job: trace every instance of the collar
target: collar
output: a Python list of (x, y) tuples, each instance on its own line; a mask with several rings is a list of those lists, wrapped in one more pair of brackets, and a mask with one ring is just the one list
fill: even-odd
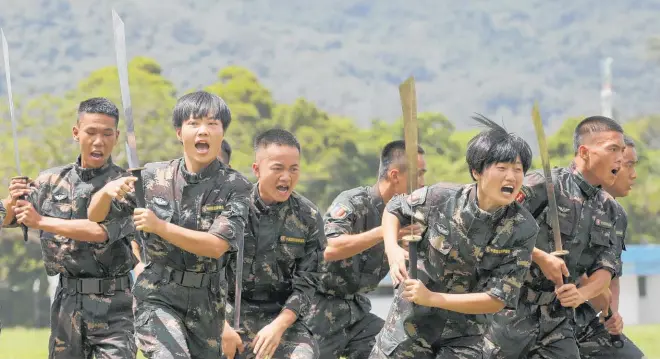
[(74, 168), (77, 174), (82, 181), (89, 181), (94, 178), (105, 173), (113, 164), (111, 156), (106, 163), (102, 167), (98, 168), (83, 168), (81, 165), (81, 156), (80, 154), (74, 164)]
[(507, 210), (513, 203), (509, 205), (500, 207), (491, 213), (483, 210), (479, 208), (477, 194), (477, 184), (475, 183), (467, 186), (468, 196), (466, 203), (466, 207), (470, 213), (476, 218), (485, 222), (488, 222), (492, 224), (497, 223), (501, 220), (507, 211)]
[(179, 171), (187, 184), (195, 184), (207, 179), (215, 175), (220, 169), (222, 165), (216, 158), (208, 165), (198, 173), (192, 173), (186, 169), (185, 159), (181, 157), (179, 165)]
[(588, 183), (582, 174), (577, 168), (575, 162), (572, 162), (569, 167), (569, 171), (573, 180), (578, 186), (587, 198), (591, 198), (595, 196), (601, 190), (601, 186), (595, 186)]

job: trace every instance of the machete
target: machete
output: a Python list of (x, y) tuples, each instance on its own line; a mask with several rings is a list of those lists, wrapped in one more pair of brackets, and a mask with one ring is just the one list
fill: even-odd
[[(10, 66), (9, 61), (8, 44), (3, 30), (0, 28), (0, 33), (2, 40), (3, 53), (5, 70), (5, 74), (7, 86), (7, 91), (9, 104), (10, 116), (12, 127), (13, 142), (14, 148), (14, 156), (15, 164), (18, 176), (11, 179), (14, 180), (23, 180), (27, 183), (29, 177), (22, 176), (18, 145), (17, 120), (15, 117), (11, 83)], [(28, 229), (26, 225), (22, 224), (21, 225), (24, 241), (28, 241)], [(26, 198), (25, 194), (18, 199), (25, 200)]]
[[(134, 128), (134, 122), (130, 94), (128, 75), (128, 66), (126, 56), (125, 34), (123, 22), (115, 10), (112, 9), (114, 41), (118, 74), (126, 127), (126, 141), (125, 146), (129, 167), (128, 171), (137, 179), (134, 185), (137, 205), (140, 208), (146, 208), (142, 173), (143, 167), (139, 167), (139, 161), (136, 146), (136, 138)], [(137, 232), (142, 249), (142, 261), (146, 268), (149, 265), (145, 242), (145, 235), (141, 232)]]
[[(414, 77), (411, 76), (399, 86), (399, 90), (402, 107), (404, 122), (404, 136), (408, 178), (408, 194), (412, 194), (418, 187), (418, 137), (417, 114), (417, 108), (415, 82)], [(409, 271), (411, 279), (417, 279), (417, 266), (418, 252), (417, 243), (423, 238), (419, 235), (415, 235), (411, 228), (411, 234), (404, 236), (403, 240), (409, 242)], [(411, 225), (414, 224), (414, 207), (413, 209), (413, 216), (411, 216)]]
[[(537, 103), (535, 103), (532, 110), (532, 118), (534, 125), (540, 152), (545, 182), (548, 201), (548, 209), (547, 216), (550, 216), (551, 226), (553, 235), (554, 251), (549, 254), (559, 257), (565, 256), (570, 252), (563, 250), (557, 206), (554, 187), (554, 183), (550, 166), (549, 153), (541, 117)], [(566, 308), (571, 312), (574, 319), (576, 318), (576, 313), (574, 308)], [(568, 278), (563, 276), (563, 283), (568, 284)]]

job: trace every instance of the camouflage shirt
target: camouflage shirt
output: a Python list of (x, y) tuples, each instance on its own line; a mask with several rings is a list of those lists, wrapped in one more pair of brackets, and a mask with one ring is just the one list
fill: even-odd
[[(348, 296), (358, 293), (367, 293), (374, 290), (389, 271), (389, 265), (384, 249), (384, 245), (382, 241), (361, 253), (346, 259), (328, 262), (322, 261), (320, 267), (320, 283), (318, 289), (321, 293), (338, 296)], [(346, 234), (352, 235), (366, 232), (381, 225), (382, 217), (385, 205), (376, 185), (371, 187), (360, 187), (340, 193), (330, 206), (330, 210), (324, 216), (325, 228), (325, 234), (329, 239)]]
[[(484, 292), (501, 301), (508, 307), (516, 308), (522, 282), (529, 268), (538, 227), (531, 214), (515, 202), (492, 213), (485, 212), (478, 207), (475, 184), (461, 185), (437, 184), (414, 191), (410, 196), (396, 196), (388, 204), (386, 209), (397, 217), (402, 226), (410, 225), (412, 216), (424, 229), (422, 239), (418, 244), (418, 259), (419, 279), (433, 292), (462, 294)], [(482, 335), (488, 322), (485, 315), (471, 315), (411, 304), (402, 298), (400, 289), (394, 300), (394, 306), (400, 308), (400, 315), (389, 316), (387, 326), (403, 326), (404, 331), (410, 338), (422, 340), (432, 346), (435, 341), (473, 335)]]
[[(93, 278), (116, 277), (128, 274), (138, 261), (131, 252), (130, 242), (133, 237), (134, 228), (131, 218), (118, 218), (100, 224), (107, 233), (108, 241), (101, 243), (78, 241), (48, 232), (40, 231), (41, 246), (46, 270), (48, 275), (62, 274), (68, 277)], [(67, 220), (87, 219), (87, 209), (92, 195), (108, 182), (125, 174), (124, 170), (113, 164), (111, 159), (102, 167), (97, 169), (81, 168), (79, 157), (76, 163), (50, 169), (39, 174), (27, 199), (40, 215)]]
[[(259, 198), (258, 185), (254, 185), (252, 191), (248, 223), (245, 235), (244, 248), (242, 300), (272, 304), (292, 310), (300, 317), (304, 315), (308, 309), (311, 297), (315, 291), (314, 280), (319, 262), (322, 258), (326, 243), (321, 216), (316, 206), (304, 197), (294, 192), (287, 201), (268, 206)], [(232, 302), (235, 295), (236, 255), (231, 254), (227, 271), (229, 297)]]
[[(573, 166), (569, 168), (556, 168), (552, 169), (563, 249), (569, 251), (568, 255), (563, 257), (571, 276), (569, 280), (573, 282), (585, 273), (589, 276), (599, 269), (606, 269), (614, 275), (620, 271), (621, 248), (617, 243), (616, 231), (617, 221), (624, 221), (625, 215), (619, 218), (617, 204), (610, 195), (596, 186), (590, 185)], [(551, 225), (551, 220), (547, 214), (547, 195), (544, 175), (536, 170), (525, 177), (525, 183), (516, 200), (527, 208), (537, 219), (540, 229), (536, 243), (536, 247), (548, 253), (555, 251)], [(554, 292), (554, 284), (544, 277), (538, 265), (533, 264), (525, 284), (532, 290), (540, 292)]]
[[(184, 158), (174, 160), (148, 164), (142, 173), (145, 191), (145, 202), (148, 209), (152, 210), (159, 219), (191, 230), (207, 232), (229, 243), (231, 252), (237, 249), (237, 241), (242, 240), (247, 217), (250, 185), (246, 178), (238, 172), (215, 160), (199, 173), (192, 173), (186, 170)], [(220, 270), (217, 259), (197, 255), (180, 248), (153, 233), (145, 233), (146, 239), (147, 262), (157, 263), (177, 270), (197, 272), (215, 272)], [(113, 216), (131, 217), (136, 206), (134, 192), (127, 196), (127, 204), (113, 199), (112, 210)]]

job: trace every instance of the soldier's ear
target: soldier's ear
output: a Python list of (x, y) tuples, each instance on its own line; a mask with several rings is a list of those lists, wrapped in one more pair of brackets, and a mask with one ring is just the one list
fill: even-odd
[(72, 134), (74, 141), (79, 142), (79, 129), (77, 125), (77, 123), (72, 129)]
[(480, 180), (481, 174), (480, 174), (475, 170), (473, 168), (472, 172), (472, 176), (475, 180), (475, 181), (479, 182)]
[(180, 143), (182, 143), (181, 128), (182, 127), (179, 127), (175, 129), (177, 137), (177, 139), (178, 139)]
[(393, 168), (388, 171), (388, 173), (389, 181), (393, 184), (397, 184), (400, 180), (400, 174), (401, 174), (399, 170), (395, 168)]
[(588, 161), (589, 159), (589, 149), (584, 145), (580, 145), (578, 148), (578, 156), (584, 160), (584, 161)]
[(258, 178), (259, 178), (259, 166), (256, 162), (252, 164), (252, 170), (254, 175)]

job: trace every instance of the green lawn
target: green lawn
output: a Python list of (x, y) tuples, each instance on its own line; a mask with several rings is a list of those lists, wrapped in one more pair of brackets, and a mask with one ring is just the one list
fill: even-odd
[[(19, 328), (7, 329), (5, 327), (0, 335), (0, 357), (3, 359), (40, 359), (47, 358), (47, 353), (48, 329), (35, 330)], [(645, 325), (643, 326), (631, 326), (626, 328), (625, 332), (645, 353), (649, 359), (660, 359), (660, 347), (657, 343), (660, 333), (660, 325)], [(143, 359), (142, 355), (138, 355), (138, 358)]]

